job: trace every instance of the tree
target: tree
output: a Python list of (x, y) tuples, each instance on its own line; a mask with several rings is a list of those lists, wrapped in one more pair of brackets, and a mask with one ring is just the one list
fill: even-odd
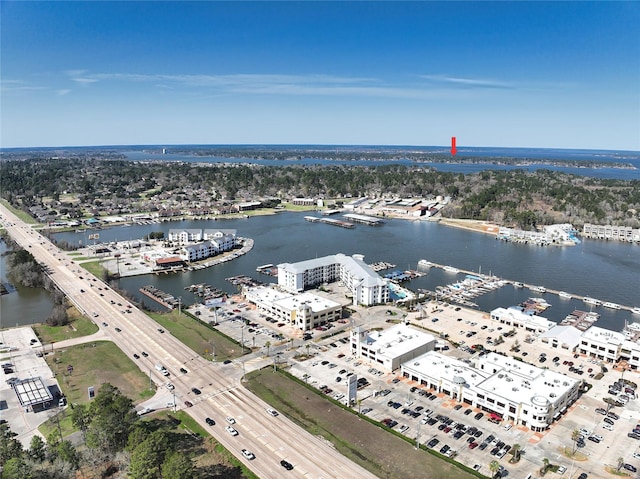
[(90, 406), (91, 426), (87, 434), (87, 445), (92, 449), (102, 448), (112, 453), (122, 450), (126, 446), (128, 436), (138, 417), (134, 409), (132, 400), (121, 394), (118, 388), (106, 382), (101, 386), (96, 397)]
[(266, 341), (265, 343), (265, 347), (267, 351), (267, 356), (269, 356), (269, 351), (271, 346), (271, 342), (270, 341)]
[(492, 474), (492, 478), (493, 476), (495, 478), (500, 470), (500, 464), (498, 463), (499, 462), (494, 460), (489, 464), (489, 468)]
[(72, 414), (72, 424), (81, 431), (84, 442), (87, 438), (87, 431), (89, 428), (91, 421), (91, 417), (89, 411), (88, 405), (81, 404), (74, 406)]
[(162, 479), (192, 479), (194, 476), (194, 466), (192, 460), (184, 454), (176, 452), (170, 452), (167, 456), (162, 466)]
[(71, 442), (67, 440), (64, 440), (57, 444), (56, 453), (59, 459), (67, 463), (75, 470), (79, 469), (80, 460), (80, 456)]
[(37, 462), (41, 462), (45, 460), (46, 456), (46, 444), (43, 440), (39, 435), (34, 435), (30, 443), (29, 456), (32, 459)]
[(621, 471), (620, 470), (624, 465), (624, 458), (622, 457), (618, 457), (617, 462), (617, 471)]
[(513, 445), (512, 450), (513, 456), (513, 460), (514, 462), (518, 462), (520, 460), (521, 452), (521, 445), (516, 443), (516, 444)]
[(581, 434), (579, 430), (578, 429), (574, 429), (572, 432), (571, 437), (572, 442), (573, 440), (574, 446), (572, 454), (572, 455), (575, 454), (577, 447), (577, 443), (581, 436)]
[(12, 458), (22, 458), (23, 451), (22, 444), (14, 438), (18, 435), (11, 431), (6, 423), (4, 424), (0, 424), (0, 465), (4, 464)]
[(542, 461), (543, 462), (543, 466), (541, 469), (541, 474), (544, 475), (545, 475), (547, 471), (550, 466), (550, 462), (548, 458), (544, 457)]
[(134, 479), (154, 479), (160, 477), (161, 471), (169, 446), (168, 439), (163, 431), (154, 431), (147, 439), (138, 445), (132, 453), (129, 474)]
[(2, 473), (2, 479), (32, 479), (32, 469), (25, 461), (22, 457), (13, 457), (6, 462), (3, 466)]

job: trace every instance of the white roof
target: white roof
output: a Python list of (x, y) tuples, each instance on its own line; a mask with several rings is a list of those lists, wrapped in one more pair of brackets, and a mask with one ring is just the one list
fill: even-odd
[(572, 349), (580, 342), (583, 332), (575, 327), (570, 325), (558, 325), (543, 333), (538, 336), (540, 338), (545, 338), (556, 339), (559, 343), (568, 345)]
[(626, 339), (623, 333), (613, 331), (602, 328), (595, 326), (593, 326), (582, 334), (582, 338), (592, 341), (610, 344), (615, 345), (619, 345), (623, 343)]
[(404, 324), (399, 324), (383, 331), (375, 331), (368, 334), (365, 340), (367, 347), (371, 350), (376, 350), (377, 354), (389, 358), (394, 358), (414, 350), (431, 342), (435, 342), (436, 338), (433, 335), (416, 330)]
[(329, 309), (331, 309), (342, 306), (340, 304), (329, 299), (318, 296), (308, 292), (297, 294), (298, 295), (290, 295), (289, 297), (283, 298), (273, 301), (273, 303), (278, 305), (285, 310), (296, 310), (303, 305), (310, 306), (313, 312), (316, 313)]

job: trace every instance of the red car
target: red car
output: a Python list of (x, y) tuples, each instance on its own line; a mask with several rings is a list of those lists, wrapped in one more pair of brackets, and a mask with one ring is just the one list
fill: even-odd
[(194, 405), (189, 401), (185, 401), (184, 403), (186, 407), (191, 407)]
[(478, 443), (477, 442), (473, 442), (471, 443), (470, 443), (468, 447), (470, 448), (468, 449), (475, 449), (478, 445)]

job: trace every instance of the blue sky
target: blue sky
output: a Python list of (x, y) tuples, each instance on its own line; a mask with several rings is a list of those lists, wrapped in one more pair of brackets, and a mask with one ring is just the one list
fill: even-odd
[(640, 2), (326, 2), (1, 2), (1, 61), (0, 146), (7, 147), (147, 144), (302, 144), (447, 145), (455, 135), (459, 146), (493, 146), (640, 150)]

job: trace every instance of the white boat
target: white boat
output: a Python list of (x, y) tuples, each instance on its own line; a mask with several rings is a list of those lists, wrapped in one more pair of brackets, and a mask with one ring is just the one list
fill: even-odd
[(459, 269), (451, 266), (444, 266), (443, 269), (444, 271), (454, 273), (459, 273)]
[(424, 259), (422, 259), (418, 261), (418, 266), (425, 267), (429, 267), (433, 266), (433, 263)]
[(567, 299), (571, 299), (572, 297), (573, 296), (569, 293), (562, 291), (561, 290), (558, 294), (559, 297)]
[(636, 307), (632, 308), (631, 312), (634, 314), (640, 314), (640, 307)]
[(525, 285), (521, 282), (514, 282), (513, 285), (515, 288), (523, 288), (524, 286)]
[(583, 302), (597, 306), (601, 305), (602, 304), (601, 301), (597, 300), (597, 299), (585, 296), (583, 299)]
[(604, 301), (603, 306), (607, 308), (619, 310), (620, 309), (620, 305), (617, 304), (612, 302), (605, 302)]
[(546, 292), (546, 288), (541, 286), (534, 286), (530, 287), (530, 290), (535, 292), (544, 293)]

